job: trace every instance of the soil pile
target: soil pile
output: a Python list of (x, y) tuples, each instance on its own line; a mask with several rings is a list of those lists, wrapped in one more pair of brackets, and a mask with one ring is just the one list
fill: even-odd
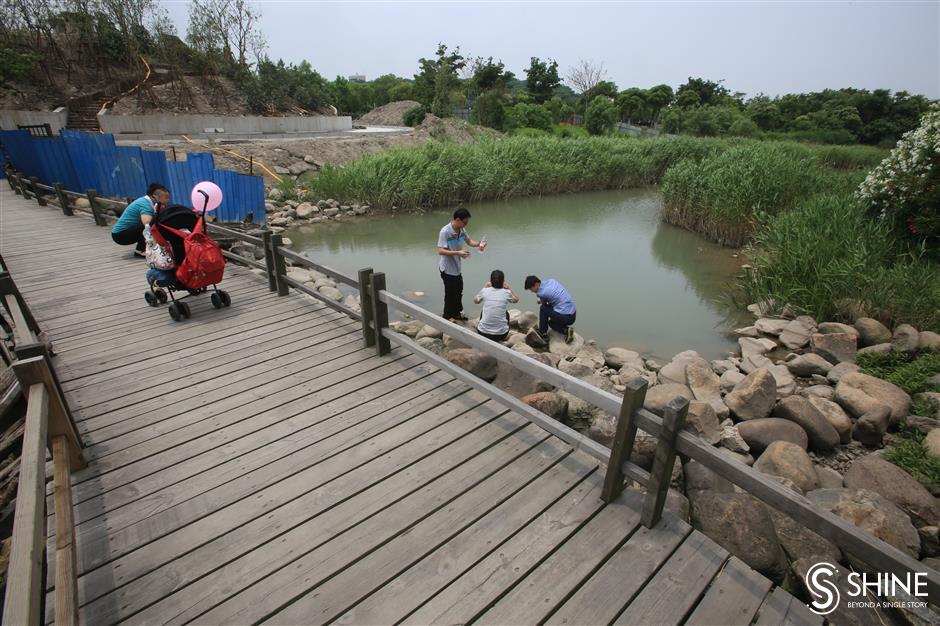
[(374, 109), (356, 121), (356, 124), (378, 126), (404, 126), (403, 117), (404, 113), (413, 108), (421, 106), (419, 102), (408, 100), (392, 102)]
[(164, 112), (192, 114), (236, 115), (247, 115), (251, 113), (243, 94), (236, 84), (224, 77), (218, 76), (199, 77), (195, 76), (183, 76), (179, 79), (162, 84), (149, 86), (145, 83), (142, 88), (114, 103), (111, 113), (115, 115), (128, 115)]

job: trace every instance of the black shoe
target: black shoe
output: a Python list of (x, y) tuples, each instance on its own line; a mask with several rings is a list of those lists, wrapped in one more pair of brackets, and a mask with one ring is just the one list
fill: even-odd
[(143, 252), (135, 250), (133, 253), (133, 257), (140, 258), (145, 258), (145, 254)]
[(548, 333), (542, 333), (537, 331), (538, 336), (539, 336), (546, 345), (550, 342), (550, 337)]

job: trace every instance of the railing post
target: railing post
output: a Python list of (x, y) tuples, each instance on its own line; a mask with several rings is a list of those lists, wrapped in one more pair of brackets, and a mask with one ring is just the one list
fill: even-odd
[(68, 196), (64, 193), (64, 185), (61, 183), (55, 183), (54, 186), (60, 205), (62, 211), (65, 216), (72, 216), (73, 212), (69, 204)]
[(96, 225), (101, 226), (105, 226), (107, 225), (102, 216), (96, 201), (97, 192), (93, 189), (86, 190), (86, 195), (89, 201), (91, 211)]
[(69, 442), (65, 436), (59, 435), (52, 438), (53, 476), (53, 487), (56, 533), (55, 542), (55, 624), (78, 626), (77, 557), (75, 549)]
[(34, 196), (40, 206), (47, 206), (48, 203), (38, 189), (39, 182), (37, 177), (33, 176), (29, 178), (30, 180)]
[(624, 477), (621, 469), (624, 462), (630, 459), (637, 432), (637, 425), (633, 414), (643, 406), (648, 386), (646, 379), (638, 377), (627, 381), (615, 432), (601, 496), (604, 501), (609, 503), (616, 499), (623, 491)]
[[(16, 316), (5, 296), (10, 295), (14, 298), (25, 321), (26, 329), (33, 333), (38, 338), (41, 331), (38, 324), (22, 296), (11, 275), (5, 270), (0, 273), (0, 301), (15, 324)], [(25, 348), (25, 346), (17, 346), (17, 348)]]
[(687, 415), (689, 404), (688, 400), (680, 396), (672, 400), (664, 410), (663, 424), (654, 458), (653, 466), (650, 473), (650, 481), (648, 485), (641, 520), (643, 525), (648, 528), (655, 526), (660, 520), (668, 491), (676, 455), (676, 442), (679, 432), (683, 429)]
[(27, 199), (31, 199), (29, 192), (22, 176), (17, 173), (17, 180), (18, 184), (21, 189), (23, 198), (29, 200)]
[(271, 251), (273, 258), (273, 262), (277, 291), (278, 296), (286, 296), (289, 291), (289, 286), (285, 279), (286, 275), (286, 265), (284, 257), (278, 251), (278, 247), (282, 246), (282, 238), (280, 234), (273, 234), (270, 239)]
[(15, 171), (8, 162), (4, 168), (7, 180), (11, 188), (17, 195), (22, 194), (17, 184), (15, 176)]
[(360, 298), (360, 304), (362, 319), (362, 328), (364, 339), (365, 347), (371, 347), (375, 345), (375, 335), (372, 328), (373, 316), (373, 306), (371, 292), (371, 284), (373, 273), (373, 268), (360, 269), (358, 274)]
[(378, 356), (383, 356), (387, 354), (391, 351), (390, 341), (382, 334), (382, 330), (388, 327), (388, 310), (387, 303), (383, 302), (379, 297), (379, 292), (386, 289), (385, 273), (373, 273), (371, 277), (371, 289), (372, 313), (376, 352)]
[(265, 264), (269, 285), (269, 290), (273, 292), (277, 290), (277, 284), (275, 276), (274, 257), (272, 252), (271, 241), (272, 233), (265, 229), (262, 233), (263, 248), (265, 259)]

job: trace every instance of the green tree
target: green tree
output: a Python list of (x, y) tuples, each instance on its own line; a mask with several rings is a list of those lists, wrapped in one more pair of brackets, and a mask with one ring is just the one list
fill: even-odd
[(550, 111), (554, 123), (559, 123), (569, 118), (574, 113), (574, 109), (557, 96), (554, 96), (543, 105)]
[(685, 109), (701, 106), (701, 99), (698, 93), (692, 90), (686, 90), (678, 92), (676, 99), (676, 105), (680, 108)]
[(445, 117), (451, 115), (451, 92), (459, 86), (458, 72), (466, 66), (466, 61), (459, 51), (459, 46), (449, 53), (446, 44), (440, 43), (434, 59), (419, 59), (419, 73), (415, 75), (414, 90), (416, 99), (430, 109), (433, 114), (439, 117)]
[(619, 112), (620, 119), (629, 123), (631, 120), (636, 119), (648, 108), (647, 101), (647, 91), (637, 88), (630, 88), (625, 90), (616, 96), (616, 102)]
[(558, 63), (550, 59), (546, 62), (541, 61), (538, 57), (531, 57), (530, 66), (526, 71), (526, 90), (529, 94), (534, 102), (540, 104), (552, 97), (554, 89), (560, 85), (560, 81), (558, 73)]
[(505, 114), (505, 96), (497, 90), (492, 89), (479, 95), (474, 102), (471, 111), (471, 121), (477, 124), (500, 130), (504, 128)]
[(653, 121), (658, 121), (660, 117), (661, 111), (671, 103), (675, 97), (673, 89), (669, 85), (661, 84), (648, 89), (646, 95), (646, 103)]
[(546, 107), (538, 104), (524, 103), (518, 103), (505, 110), (504, 129), (508, 131), (520, 128), (534, 128), (544, 130), (550, 130), (552, 125), (552, 114)]
[(725, 104), (722, 97), (730, 96), (729, 90), (721, 84), (724, 81), (712, 81), (700, 78), (689, 77), (686, 83), (680, 86), (677, 91), (677, 97), (681, 98), (683, 93), (688, 92), (693, 92), (697, 94), (699, 105), (706, 106), (716, 104)]
[(606, 96), (597, 96), (588, 106), (585, 113), (584, 123), (585, 127), (591, 134), (596, 135), (604, 134), (611, 131), (617, 121), (618, 113), (617, 108), (612, 99)]

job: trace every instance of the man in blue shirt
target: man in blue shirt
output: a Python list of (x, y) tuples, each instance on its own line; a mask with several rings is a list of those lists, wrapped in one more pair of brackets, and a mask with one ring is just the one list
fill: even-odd
[(570, 343), (574, 337), (573, 325), (576, 319), (576, 307), (568, 291), (561, 283), (554, 279), (547, 279), (544, 283), (536, 276), (530, 275), (525, 278), (524, 288), (537, 294), (537, 301), (540, 305), (539, 324), (538, 334), (547, 342), (549, 327), (564, 335), (566, 343)]
[(120, 245), (136, 245), (135, 255), (142, 256), (145, 249), (145, 243), (143, 233), (145, 225), (151, 222), (158, 208), (166, 205), (170, 200), (170, 193), (165, 187), (157, 183), (152, 183), (149, 187), (146, 195), (134, 201), (126, 207), (111, 232), (113, 241)]

